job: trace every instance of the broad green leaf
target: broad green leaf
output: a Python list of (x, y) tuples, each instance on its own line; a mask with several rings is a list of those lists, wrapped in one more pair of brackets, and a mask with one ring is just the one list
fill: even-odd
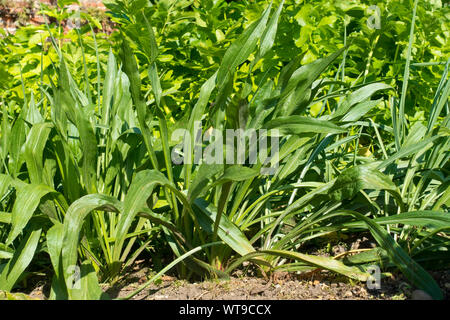
[[(450, 58), (447, 62), (447, 67), (445, 71), (442, 76), (440, 86), (439, 86), (434, 99), (431, 111), (431, 114), (428, 121), (427, 130), (429, 132), (432, 130), (436, 123), (438, 118), (442, 111), (446, 103), (448, 103), (448, 98), (450, 94), (450, 81), (447, 77), (448, 73), (448, 67), (450, 60)], [(444, 80), (447, 79), (444, 87)]]
[(276, 109), (277, 115), (289, 116), (296, 112), (298, 108), (310, 100), (311, 88), (313, 83), (339, 55), (341, 55), (345, 48), (343, 48), (325, 58), (319, 59), (311, 63), (301, 67), (292, 73), (281, 93), (280, 100)]
[(47, 246), (54, 272), (58, 278), (59, 275), (60, 267), (60, 261), (61, 251), (63, 246), (64, 234), (64, 225), (61, 223), (56, 223), (53, 227), (48, 230), (46, 238), (47, 242)]
[(345, 170), (340, 174), (329, 191), (329, 197), (335, 201), (340, 201), (353, 198), (356, 194), (365, 189), (386, 190), (392, 193), (402, 207), (403, 203), (401, 197), (395, 184), (385, 175), (376, 169), (374, 169), (372, 165), (361, 165), (359, 166), (355, 166)]
[(131, 96), (136, 108), (138, 121), (144, 140), (148, 152), (153, 166), (157, 170), (159, 166), (153, 146), (152, 141), (152, 132), (147, 119), (152, 119), (153, 117), (152, 113), (148, 110), (147, 106), (141, 95), (141, 80), (136, 59), (131, 48), (128, 40), (124, 36), (122, 43), (122, 47), (121, 56), (123, 63), (124, 70), (129, 79)]
[(416, 122), (411, 126), (410, 131), (403, 144), (402, 149), (406, 148), (407, 146), (414, 145), (420, 142), (424, 136), (426, 132), (426, 127), (420, 122)]
[(281, 117), (275, 119), (268, 122), (264, 127), (269, 130), (272, 129), (278, 129), (280, 132), (280, 134), (294, 134), (317, 133), (344, 133), (347, 131), (329, 121), (306, 117), (294, 115), (293, 116)]
[(79, 91), (70, 75), (64, 60), (61, 59), (60, 64), (61, 64), (59, 76), (60, 84), (60, 106), (54, 106), (54, 108), (58, 108), (62, 107), (66, 114), (68, 119), (72, 122), (78, 132), (79, 136), (82, 153), (81, 162), (81, 171), (85, 188), (88, 193), (95, 193), (97, 190), (96, 168), (97, 158), (97, 141), (93, 126), (90, 121), (89, 106), (89, 102), (82, 102), (82, 99), (74, 93)]
[(32, 125), (34, 125), (38, 123), (42, 123), (44, 120), (37, 107), (36, 107), (33, 90), (31, 94), (30, 102), (26, 109), (25, 108), (24, 120)]
[[(386, 217), (382, 217), (373, 219), (373, 221), (381, 225), (398, 224), (410, 225), (414, 226), (432, 228), (441, 228), (450, 226), (450, 214), (443, 212), (437, 211), (425, 210), (423, 211), (404, 212), (399, 214)], [(345, 227), (358, 227), (362, 226), (365, 222), (358, 222), (345, 223)]]
[(116, 228), (116, 241), (114, 246), (113, 257), (115, 261), (119, 261), (122, 248), (125, 238), (132, 223), (141, 208), (146, 206), (147, 200), (153, 193), (155, 188), (160, 185), (164, 186), (170, 184), (166, 177), (160, 172), (152, 170), (147, 170), (138, 173), (131, 184), (124, 202), (124, 210), (122, 215), (121, 215)]
[(357, 104), (352, 108), (342, 117), (340, 121), (347, 122), (357, 121), (360, 119), (376, 106), (383, 100), (380, 99), (378, 100), (370, 100), (362, 102)]
[(116, 61), (111, 48), (108, 55), (108, 61), (106, 74), (105, 76), (102, 94), (103, 94), (102, 107), (102, 116), (103, 124), (106, 125), (109, 123), (109, 119), (111, 115), (109, 114), (111, 110), (111, 103), (113, 98), (114, 92), (114, 86), (116, 79), (118, 75)]
[(255, 49), (258, 41), (261, 37), (266, 27), (272, 4), (267, 8), (264, 12), (259, 20), (255, 22), (245, 30), (243, 34), (236, 40), (232, 44), (227, 50), (223, 58), (217, 74), (217, 83), (218, 87), (222, 87), (223, 85), (234, 71), (236, 67), (247, 60), (249, 56)]
[(80, 270), (79, 279), (74, 279), (74, 287), (71, 291), (71, 300), (110, 300), (109, 296), (103, 292), (99, 284), (96, 272), (92, 265), (89, 261), (86, 261), (81, 264)]
[(351, 278), (362, 281), (366, 281), (370, 275), (359, 268), (352, 266), (347, 266), (340, 261), (328, 257), (309, 255), (291, 251), (283, 250), (261, 250), (259, 251), (253, 252), (246, 255), (239, 259), (226, 270), (231, 272), (235, 267), (239, 265), (243, 262), (251, 259), (258, 256), (264, 256), (271, 255), (295, 260), (300, 261), (321, 269), (330, 270), (334, 272), (339, 273)]
[(259, 173), (260, 172), (256, 169), (237, 165), (234, 165), (229, 167), (224, 171), (223, 175), (218, 178), (218, 181), (224, 182), (227, 181), (243, 181), (256, 177)]
[(22, 149), (24, 145), (26, 140), (25, 121), (20, 116), (15, 122), (12, 128), (8, 137), (9, 166), (9, 170), (12, 177), (17, 177), (18, 172), (24, 160), (22, 156)]
[[(368, 108), (370, 105), (368, 100), (366, 106), (362, 105), (356, 106), (355, 105), (362, 103), (368, 99), (374, 94), (379, 91), (390, 89), (392, 89), (392, 87), (388, 85), (381, 83), (372, 83), (374, 84), (369, 84), (357, 90), (352, 93), (341, 103), (336, 111), (332, 116), (332, 118), (336, 118), (340, 116), (348, 116), (347, 114), (353, 106), (355, 106), (354, 108), (361, 109)], [(354, 112), (358, 110), (352, 111)]]
[(202, 163), (199, 168), (189, 188), (188, 193), (188, 199), (195, 200), (199, 196), (201, 196), (204, 191), (208, 189), (210, 184), (210, 180), (216, 175), (222, 171), (224, 165), (212, 164), (208, 164)]
[(142, 43), (145, 49), (145, 51), (149, 60), (149, 65), (153, 65), (157, 58), (159, 54), (158, 47), (152, 27), (144, 13), (142, 11), (142, 14), (148, 34), (148, 40), (150, 41), (145, 41)]
[(365, 222), (372, 235), (378, 243), (386, 252), (389, 257), (406, 277), (409, 280), (416, 286), (430, 294), (435, 299), (443, 299), (442, 293), (439, 287), (435, 281), (421, 266), (408, 256), (408, 255), (394, 240), (388, 233), (387, 231), (380, 226), (373, 220), (359, 213), (352, 211), (342, 211), (344, 214), (353, 215), (356, 219)]
[[(0, 260), (3, 259), (10, 259), (12, 258), (14, 254), (14, 250), (1, 243), (0, 244)], [(0, 275), (2, 271), (0, 268)]]
[(11, 213), (7, 212), (0, 212), (0, 223), (9, 224), (11, 223)]
[(272, 49), (275, 39), (277, 31), (279, 17), (282, 10), (284, 4), (284, 0), (282, 0), (279, 6), (275, 12), (270, 19), (266, 28), (261, 38), (261, 42), (258, 54), (260, 57), (264, 57), (268, 51), (269, 52)]
[[(238, 227), (231, 222), (225, 215), (222, 215), (218, 230), (218, 237), (234, 250), (241, 255), (245, 255), (255, 250), (248, 240)], [(200, 198), (199, 198), (194, 201), (195, 206), (199, 209), (196, 212), (199, 223), (204, 230), (209, 234), (213, 234), (213, 229), (217, 214), (216, 209), (213, 205)]]
[(2, 271), (0, 275), (0, 290), (11, 291), (19, 278), (31, 262), (33, 258), (40, 239), (41, 233), (41, 229), (35, 229), (30, 232), (21, 242), (19, 246), (16, 250), (11, 260), (7, 264)]
[[(64, 222), (64, 238), (61, 249), (56, 248), (52, 249), (56, 253), (60, 251), (61, 255), (64, 278), (68, 287), (68, 297), (72, 298), (74, 295), (68, 284), (77, 265), (77, 252), (81, 229), (84, 221), (88, 214), (95, 210), (110, 211), (119, 212), (123, 211), (123, 207), (122, 203), (113, 197), (96, 194), (85, 196), (74, 202), (69, 208), (66, 214)], [(57, 235), (55, 238), (55, 247), (59, 243)]]
[(422, 153), (424, 152), (433, 146), (433, 141), (439, 138), (439, 136), (434, 136), (429, 138), (428, 138), (417, 143), (410, 145), (406, 145), (397, 152), (392, 155), (387, 159), (380, 163), (377, 168), (382, 169), (386, 167), (390, 164), (394, 162), (398, 159), (408, 157), (412, 155), (416, 155), (418, 153)]
[(14, 205), (11, 216), (11, 221), (12, 227), (7, 240), (6, 244), (8, 245), (12, 243), (22, 231), (25, 227), (33, 215), (41, 201), (42, 198), (47, 195), (56, 191), (44, 185), (38, 185), (30, 184), (20, 189), (18, 192), (17, 198)]
[(52, 123), (40, 123), (33, 125), (27, 137), (25, 145), (24, 158), (26, 162), (28, 171), (30, 178), (31, 183), (37, 184), (44, 183), (51, 185), (51, 181), (44, 181), (43, 175), (44, 167), (43, 155), (44, 149), (48, 140), (52, 127)]

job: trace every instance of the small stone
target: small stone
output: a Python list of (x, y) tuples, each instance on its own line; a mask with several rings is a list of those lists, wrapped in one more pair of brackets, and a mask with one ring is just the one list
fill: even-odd
[(445, 288), (450, 289), (450, 283), (445, 283), (444, 287), (445, 285)]
[(339, 285), (336, 283), (331, 283), (331, 287), (334, 288), (335, 288)]
[(422, 290), (416, 290), (412, 292), (412, 300), (433, 300), (433, 299), (429, 294)]
[(353, 295), (354, 294), (350, 291), (347, 291), (344, 296), (347, 297), (352, 297)]

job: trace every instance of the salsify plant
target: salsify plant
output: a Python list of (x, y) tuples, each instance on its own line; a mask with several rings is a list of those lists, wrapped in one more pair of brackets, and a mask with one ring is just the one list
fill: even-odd
[[(44, 118), (34, 100), (23, 107), (20, 114), (13, 122), (9, 123), (7, 105), (3, 103), (2, 140), (2, 195), (8, 195), (3, 201), (3, 222), (11, 224), (1, 236), (7, 253), (29, 224), (48, 218), (42, 226), (47, 235), (47, 243), (38, 251), (46, 251), (52, 259), (53, 266), (57, 274), (64, 229), (62, 221), (81, 218), (77, 210), (74, 217), (71, 213), (80, 203), (76, 201), (86, 195), (100, 193), (109, 199), (124, 200), (136, 168), (146, 164), (141, 150), (129, 93), (129, 80), (118, 67), (111, 52), (108, 64), (108, 70), (103, 87), (102, 104), (93, 104), (84, 92), (79, 90), (65, 67), (65, 63), (61, 56), (58, 84), (46, 93), (51, 109), (51, 116)], [(121, 263), (129, 266), (148, 243), (143, 243), (140, 249), (130, 252), (138, 234), (151, 233), (153, 229), (142, 221), (135, 222), (123, 234), (121, 216), (113, 212), (106, 213), (98, 211), (83, 225), (84, 236), (80, 243), (82, 256), (91, 259), (96, 270), (101, 272), (106, 279), (116, 279)], [(12, 271), (25, 267), (20, 264), (6, 265), (2, 276), (6, 277), (1, 289), (10, 290), (20, 274)], [(35, 245), (27, 244), (28, 238), (23, 238), (26, 254), (17, 249), (14, 255), (33, 254), (40, 239), (37, 234)], [(95, 198), (91, 201), (87, 200), (80, 202), (89, 206), (101, 200)], [(65, 223), (76, 228), (82, 228), (81, 220), (76, 227), (73, 223)], [(74, 251), (76, 254), (78, 242), (77, 237)], [(25, 165), (27, 174), (22, 171)]]
[[(305, 65), (296, 57), (288, 64), (255, 79), (253, 72), (261, 59), (269, 59), (284, 1), (273, 11), (272, 5), (229, 46), (217, 71), (205, 82), (185, 117), (177, 122), (168, 118), (157, 63), (158, 47), (150, 22), (143, 16), (148, 45), (142, 53), (124, 29), (119, 60), (110, 52), (104, 79), (98, 79), (98, 95), (91, 95), (88, 77), (82, 88), (74, 81), (56, 41), (52, 42), (59, 55), (58, 80), (42, 89), (45, 99), (36, 102), (33, 96), (18, 115), (2, 101), (0, 211), (0, 290), (11, 291), (36, 254), (46, 254), (50, 257), (53, 275), (51, 299), (98, 299), (104, 297), (98, 280), (115, 282), (123, 272), (154, 239), (157, 232), (161, 232), (176, 258), (133, 295), (178, 263), (180, 277), (203, 276), (227, 277), (245, 261), (252, 261), (264, 271), (326, 269), (364, 282), (369, 278), (368, 268), (375, 264), (397, 268), (416, 286), (427, 291), (435, 298), (443, 298), (439, 287), (420, 264), (431, 263), (448, 266), (448, 173), (449, 117), (440, 118), (443, 109), (448, 111), (448, 65), (437, 90), (428, 123), (406, 124), (404, 115), (410, 53), (405, 68), (405, 80), (399, 102), (388, 95), (396, 89), (378, 82), (349, 87), (338, 80), (320, 77), (349, 47), (344, 47), (335, 53)], [(368, 231), (378, 244), (377, 248), (335, 258), (305, 253), (301, 248), (310, 241), (337, 234)], [(371, 112), (382, 103), (392, 108), (392, 128), (371, 121)], [(137, 54), (147, 59), (152, 93), (143, 95), (140, 71), (136, 59)], [(318, 117), (311, 117), (308, 110), (319, 103), (323, 105)], [(244, 64), (248, 71), (247, 77), (237, 76), (236, 69)], [(231, 144), (222, 139), (230, 132), (238, 133)], [(266, 147), (255, 157), (251, 150), (264, 142)], [(245, 137), (245, 132), (261, 132), (259, 138)], [(345, 59), (338, 69), (344, 70)]]

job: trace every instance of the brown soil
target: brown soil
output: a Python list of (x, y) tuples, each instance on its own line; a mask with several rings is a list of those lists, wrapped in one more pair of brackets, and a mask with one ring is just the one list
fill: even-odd
[[(167, 275), (163, 276), (160, 280), (152, 284), (131, 299), (138, 300), (395, 300), (416, 299), (420, 298), (423, 292), (415, 290), (399, 272), (389, 277), (381, 278), (381, 290), (368, 290), (366, 284), (348, 278), (325, 270), (321, 271), (304, 272), (300, 274), (283, 272), (276, 272), (268, 278), (258, 277), (257, 269), (253, 264), (244, 263), (243, 268), (235, 271), (231, 280), (210, 280), (199, 282), (190, 282)], [(103, 290), (112, 298), (124, 298), (142, 286), (154, 275), (152, 267), (147, 260), (136, 261), (130, 272), (113, 286), (104, 285)], [(344, 240), (336, 240), (330, 250), (318, 250), (315, 246), (307, 253), (325, 256), (337, 256), (354, 249), (374, 248), (375, 244), (369, 235), (359, 234)], [(445, 299), (450, 299), (450, 270), (430, 272), (441, 288)], [(27, 292), (33, 297), (40, 299), (47, 299), (49, 291), (48, 279), (41, 278), (41, 282), (36, 282), (28, 287), (35, 288)]]
[[(313, 281), (289, 279), (274, 281), (251, 277), (244, 277), (242, 278), (231, 278), (231, 280), (216, 280), (197, 283), (191, 283), (174, 279), (165, 280), (160, 284), (151, 286), (133, 298), (137, 300), (344, 300), (353, 299), (358, 300), (377, 299), (406, 299), (405, 295), (390, 284), (379, 292), (368, 292), (364, 285), (358, 284), (351, 284), (347, 282)], [(132, 284), (121, 288), (112, 288), (107, 291), (111, 297), (124, 297), (131, 293), (140, 286), (136, 284)]]
[[(380, 290), (368, 290), (365, 283), (353, 281), (326, 271), (305, 273), (300, 275), (289, 273), (276, 273), (269, 279), (260, 278), (252, 276), (235, 276), (228, 280), (212, 280), (190, 283), (184, 280), (179, 280), (170, 276), (163, 276), (159, 282), (152, 284), (131, 299), (138, 300), (402, 300), (411, 299), (414, 289), (405, 281), (401, 275), (397, 275), (382, 279)], [(112, 298), (123, 298), (142, 286), (153, 275), (148, 268), (142, 264), (136, 266), (133, 271), (114, 286), (104, 285), (103, 289)], [(440, 285), (444, 293), (445, 299), (450, 299), (450, 271), (431, 272)], [(29, 293), (32, 298), (45, 300), (48, 296), (49, 285), (41, 282)]]

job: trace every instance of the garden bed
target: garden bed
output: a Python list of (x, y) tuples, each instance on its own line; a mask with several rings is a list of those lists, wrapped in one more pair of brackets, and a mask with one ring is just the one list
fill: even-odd
[[(372, 7), (365, 1), (318, 1), (276, 0), (226, 1), (222, 0), (106, 1), (101, 9), (92, 1), (50, 0), (40, 8), (38, 1), (0, 1), (0, 133), (0, 299), (26, 297), (61, 300), (136, 299), (367, 299), (449, 299), (449, 273), (450, 261), (450, 226), (449, 131), (450, 61), (448, 20), (449, 6), (415, 0), (413, 5), (390, 0)], [(366, 288), (374, 269), (384, 276), (379, 291)]]
[[(178, 279), (172, 276), (163, 276), (161, 280), (151, 285), (131, 299), (136, 300), (401, 300), (426, 298), (421, 290), (414, 291), (401, 274), (396, 274), (382, 280), (380, 290), (368, 290), (365, 283), (352, 281), (345, 277), (339, 276), (326, 271), (299, 274), (283, 272), (274, 273), (270, 278), (258, 277), (243, 274), (240, 269), (230, 280), (212, 280), (196, 282), (190, 282)], [(132, 293), (144, 284), (152, 275), (151, 268), (145, 267), (145, 263), (142, 261), (135, 266), (135, 269), (113, 286), (104, 285), (103, 289), (111, 299), (123, 298)], [(450, 270), (430, 272), (442, 289), (446, 300), (450, 299)], [(49, 283), (42, 281), (37, 281), (34, 288), (28, 294), (35, 299), (48, 299)]]

